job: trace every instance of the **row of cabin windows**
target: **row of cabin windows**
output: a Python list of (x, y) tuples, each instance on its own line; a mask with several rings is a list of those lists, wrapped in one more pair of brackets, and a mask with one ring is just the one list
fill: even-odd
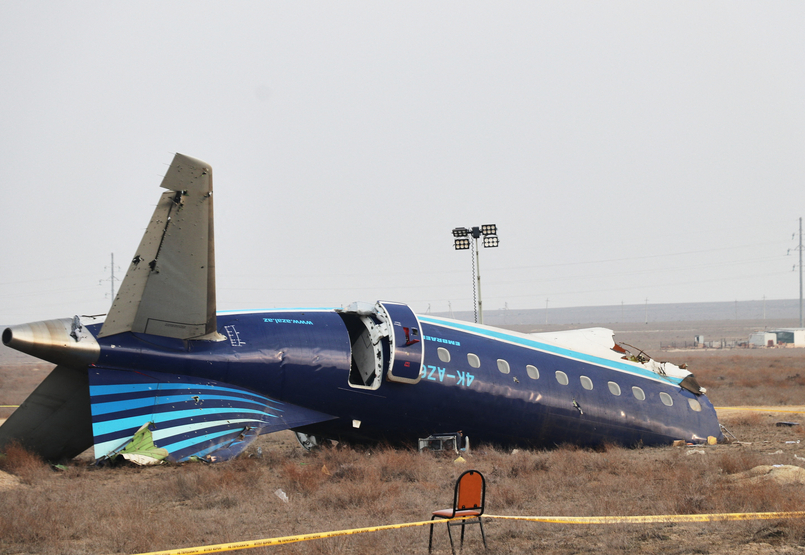
[[(497, 363), (498, 370), (504, 374), (509, 374), (511, 370), (508, 361), (498, 358)], [(443, 362), (450, 362), (450, 351), (440, 346), (437, 350), (439, 359)], [(475, 369), (480, 367), (480, 360), (478, 356), (469, 352), (467, 356), (468, 364)], [(556, 371), (555, 376), (558, 383), (562, 385), (569, 385), (569, 379), (566, 373), (561, 371)], [(640, 387), (632, 386), (632, 394), (638, 400), (643, 402), (646, 398), (646, 394)], [(620, 386), (615, 382), (609, 381), (607, 385), (612, 395), (616, 396), (620, 396), (622, 392)], [(539, 370), (534, 365), (527, 365), (526, 368), (527, 375), (532, 379), (539, 379)], [(586, 376), (580, 376), (580, 382), (582, 387), (586, 390), (592, 390), (594, 386), (592, 380)], [(673, 406), (673, 399), (667, 392), (660, 392), (659, 396), (662, 403), (667, 406)], [(692, 410), (697, 412), (701, 411), (701, 404), (694, 398), (689, 398), (688, 402)]]

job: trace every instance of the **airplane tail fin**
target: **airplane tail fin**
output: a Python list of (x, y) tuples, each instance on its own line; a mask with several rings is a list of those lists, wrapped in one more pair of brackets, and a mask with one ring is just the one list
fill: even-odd
[(163, 193), (109, 312), (98, 337), (103, 337), (129, 331), (182, 339), (220, 339), (216, 331), (216, 314), (212, 171), (210, 165), (177, 152), (161, 184), (168, 192)]

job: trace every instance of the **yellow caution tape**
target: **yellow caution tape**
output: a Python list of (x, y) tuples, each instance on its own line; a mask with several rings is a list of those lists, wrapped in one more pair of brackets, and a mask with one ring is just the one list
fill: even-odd
[[(484, 519), (502, 519), (564, 524), (622, 524), (700, 522), (805, 518), (805, 511), (794, 511), (792, 512), (732, 513), (683, 515), (614, 516), (592, 517), (526, 516), (508, 516), (485, 514)], [(461, 520), (461, 518), (414, 522), (298, 535), (214, 545), (144, 553), (137, 555), (194, 555), (230, 551), (335, 537), (434, 524), (438, 524)]]
[(298, 535), (222, 544), (145, 553), (137, 555), (190, 555), (214, 553), (283, 544), (357, 534), (410, 527), (423, 526), (431, 524), (438, 524), (467, 519), (461, 518), (433, 520), (371, 527)]
[(792, 512), (737, 513), (679, 515), (616, 516), (582, 517), (534, 516), (515, 516), (483, 515), (487, 518), (517, 520), (523, 520), (535, 522), (569, 524), (616, 524), (629, 523), (633, 524), (652, 523), (716, 522), (721, 521), (756, 520), (805, 518), (805, 511), (796, 511)]

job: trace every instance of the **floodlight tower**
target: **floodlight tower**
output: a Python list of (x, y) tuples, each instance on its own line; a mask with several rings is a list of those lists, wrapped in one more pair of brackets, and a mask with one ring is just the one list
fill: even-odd
[[(790, 254), (790, 250), (799, 250), (799, 275), (800, 279), (799, 288), (800, 293), (799, 312), (800, 320), (799, 327), (803, 329), (803, 270), (802, 261), (803, 253), (802, 230), (802, 219), (800, 216), (799, 221), (799, 245), (792, 249), (788, 249), (788, 254)], [(793, 240), (797, 233), (792, 234), (792, 240)], [(796, 263), (792, 269), (792, 270), (796, 269)]]
[[(453, 229), (452, 233), (455, 239), (454, 244), (455, 250), (466, 250), (470, 249), (470, 236), (474, 245), (472, 264), (473, 272), (473, 289), (475, 316), (475, 322), (483, 324), (483, 317), (481, 291), (481, 282), (479, 256), (478, 239), (483, 235), (483, 245), (485, 248), (498, 247), (499, 243), (499, 239), (497, 236), (497, 229), (495, 224), (487, 224), (470, 228), (458, 227)], [(477, 299), (476, 296), (476, 282), (477, 284)]]

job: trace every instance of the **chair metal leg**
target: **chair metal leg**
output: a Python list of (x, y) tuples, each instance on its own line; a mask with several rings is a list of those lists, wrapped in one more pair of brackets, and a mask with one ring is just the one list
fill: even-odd
[[(470, 521), (469, 524), (479, 524), (480, 529), (485, 550), (488, 549), (484, 529), (483, 530), (482, 518), (478, 517), (477, 521)], [(460, 551), (463, 551), (464, 534), (465, 530), (465, 525), (468, 523), (465, 519), (461, 524), (462, 530), (460, 547)]]
[[(451, 526), (461, 526), (460, 551), (463, 551), (463, 547), (465, 531), (466, 520), (460, 520), (462, 521), (453, 523), (449, 522), (446, 523), (452, 553), (455, 555), (456, 552), (451, 530)], [(485, 550), (488, 549), (485, 533), (483, 526), (482, 518), (478, 517), (477, 521), (470, 522), (470, 524), (479, 524), (480, 529)], [(430, 527), (429, 538), (428, 553), (432, 552), (434, 520), (438, 517), (432, 517)]]
[[(428, 553), (432, 553), (432, 547), (434, 519), (438, 517), (433, 516), (431, 520), (429, 539), (429, 544)], [(455, 549), (451, 531), (450, 529), (451, 523), (447, 521), (447, 529), (453, 555), (455, 555)], [(463, 525), (462, 527), (462, 547), (463, 545)]]
[(447, 529), (450, 541), (451, 547), (452, 554), (455, 555), (455, 550), (451, 532), (450, 530), (451, 524), (449, 521), (447, 524)]

